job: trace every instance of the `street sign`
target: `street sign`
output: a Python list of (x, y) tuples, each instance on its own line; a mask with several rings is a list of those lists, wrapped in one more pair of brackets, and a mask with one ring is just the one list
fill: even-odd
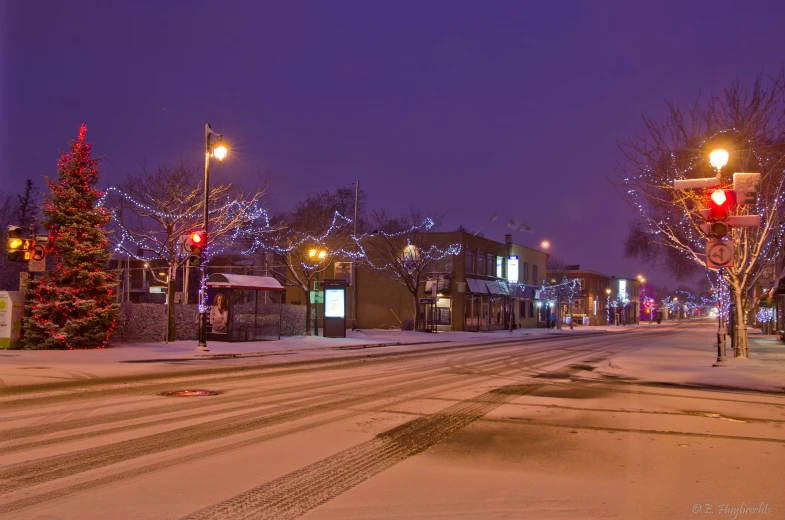
[(30, 260), (28, 264), (28, 272), (46, 272), (46, 255), (43, 245), (35, 244), (32, 248), (31, 252), (31, 256)]
[(761, 173), (734, 173), (733, 178), (734, 190), (737, 195), (737, 203), (743, 205), (753, 205), (757, 204), (757, 200), (761, 187)]
[(309, 291), (310, 303), (313, 304), (320, 303), (324, 303), (324, 292), (320, 291), (311, 291), (310, 293)]
[(719, 176), (711, 178), (691, 179), (682, 179), (673, 181), (673, 185), (675, 189), (680, 189), (684, 190), (688, 189), (705, 188), (711, 188), (721, 186), (721, 181)]
[(706, 255), (706, 263), (708, 268), (720, 268), (733, 267), (734, 263), (734, 241), (718, 241), (716, 242), (707, 242)]
[(40, 244), (47, 243), (49, 242), (49, 238), (48, 234), (35, 234), (34, 237), (35, 242)]
[(732, 216), (728, 217), (727, 222), (731, 227), (760, 227), (760, 215), (754, 214), (756, 215), (742, 215)]
[(20, 272), (19, 291), (22, 292), (27, 292), (28, 287), (30, 278), (30, 276), (29, 272)]

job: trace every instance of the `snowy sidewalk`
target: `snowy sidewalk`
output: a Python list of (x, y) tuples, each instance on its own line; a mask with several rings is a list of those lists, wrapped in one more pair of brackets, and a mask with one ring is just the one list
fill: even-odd
[(158, 343), (117, 344), (102, 350), (0, 350), (0, 394), (3, 387), (52, 383), (84, 379), (119, 377), (192, 369), (197, 366), (193, 362), (214, 362), (209, 364), (197, 364), (201, 368), (214, 368), (223, 360), (249, 360), (264, 358), (270, 361), (347, 356), (368, 349), (383, 347), (387, 350), (420, 346), (432, 348), (467, 343), (485, 342), (489, 343), (548, 336), (593, 334), (606, 331), (606, 327), (577, 327), (573, 330), (517, 329), (513, 331), (471, 332), (443, 332), (432, 334), (411, 331), (385, 330), (347, 331), (347, 338), (330, 338), (307, 336), (286, 337), (276, 341), (231, 342), (208, 342), (209, 352), (196, 351), (196, 340)]
[(635, 350), (629, 351), (598, 364), (593, 374), (599, 377), (605, 376), (613, 379), (704, 387), (721, 387), (785, 393), (785, 344), (774, 336), (763, 336), (758, 329), (749, 329), (749, 359), (734, 358), (729, 337), (727, 343), (727, 352), (729, 367), (712, 367), (717, 358), (716, 339), (716, 323), (707, 324), (684, 329), (675, 335), (647, 339), (647, 343)]

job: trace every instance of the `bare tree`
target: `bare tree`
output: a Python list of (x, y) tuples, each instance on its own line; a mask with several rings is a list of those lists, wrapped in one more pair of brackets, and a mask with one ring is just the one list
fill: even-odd
[[(312, 313), (311, 294), (314, 282), (336, 261), (359, 256), (354, 245), (354, 221), (345, 215), (354, 215), (355, 191), (349, 188), (339, 188), (332, 193), (328, 191), (310, 194), (294, 208), (292, 212), (281, 216), (275, 220), (279, 228), (273, 240), (261, 247), (266, 252), (272, 252), (280, 262), (277, 269), (273, 270), (283, 285), (300, 288), (305, 296), (306, 314), (306, 333), (310, 334)], [(360, 191), (358, 199), (358, 234), (364, 223), (365, 193)], [(270, 262), (270, 256), (265, 254), (265, 261)]]
[[(721, 174), (722, 188), (730, 188), (733, 172), (761, 172), (762, 180), (757, 206), (738, 206), (737, 214), (760, 214), (762, 219), (760, 228), (739, 228), (731, 230), (736, 257), (733, 267), (724, 268), (724, 283), (728, 284), (735, 310), (733, 337), (736, 357), (748, 357), (748, 347), (745, 317), (751, 306), (750, 291), (763, 273), (765, 265), (783, 256), (782, 246), (785, 227), (785, 75), (781, 72), (777, 77), (770, 79), (758, 78), (749, 90), (736, 83), (701, 106), (698, 102), (689, 111), (670, 104), (668, 116), (661, 122), (644, 119), (645, 133), (618, 143), (627, 160), (617, 167), (615, 183), (624, 197), (639, 211), (640, 219), (631, 229), (626, 245), (627, 254), (649, 261), (662, 261), (677, 277), (685, 277), (707, 267), (705, 259), (706, 241), (699, 226), (703, 221), (698, 212), (707, 207), (708, 197), (700, 190), (677, 190), (673, 188), (673, 179), (714, 177), (716, 173), (708, 161), (709, 152), (715, 148), (726, 148), (730, 153), (730, 161)], [(719, 283), (717, 273), (713, 271), (714, 285)]]
[[(19, 287), (19, 273), (26, 267), (25, 263), (9, 261), (6, 256), (7, 250), (7, 240), (2, 240), (2, 256), (0, 259), (0, 289), (5, 290), (17, 290)], [(18, 201), (16, 196), (8, 192), (0, 190), (0, 228), (5, 234), (9, 225), (17, 225), (16, 216), (18, 213)]]
[(413, 297), (415, 326), (420, 327), (419, 289), (428, 280), (439, 274), (451, 273), (454, 256), (460, 254), (461, 246), (454, 244), (443, 244), (433, 232), (437, 221), (413, 210), (405, 216), (393, 217), (383, 212), (374, 212), (371, 221), (375, 231), (362, 239), (360, 243), (368, 264), (389, 279), (404, 286)]
[(566, 301), (568, 305), (568, 311), (570, 315), (570, 329), (574, 328), (573, 304), (575, 297), (582, 293), (583, 289), (578, 279), (570, 279), (567, 272), (567, 267), (565, 263), (561, 258), (549, 255), (546, 266), (547, 272), (547, 276), (542, 285), (540, 291), (540, 298), (543, 299), (556, 302), (557, 313), (557, 328), (562, 329), (562, 303)]
[[(204, 193), (203, 179), (192, 166), (182, 162), (176, 169), (162, 166), (153, 171), (144, 168), (138, 177), (129, 177), (122, 189), (109, 188), (106, 204), (114, 215), (111, 227), (115, 227), (112, 239), (117, 249), (139, 260), (158, 259), (167, 265), (167, 277), (161, 277), (156, 269), (148, 268), (153, 280), (167, 285), (167, 338), (171, 341), (175, 339), (174, 309), (173, 305), (177, 270), (186, 263), (188, 256), (181, 245), (189, 233), (202, 228)], [(234, 189), (231, 184), (213, 184), (210, 188), (209, 228), (207, 232), (208, 244), (203, 256), (205, 265), (215, 254), (236, 249), (241, 245), (250, 246), (256, 238), (270, 232), (267, 216), (262, 204), (267, 192), (267, 181), (261, 178), (257, 189), (247, 194)]]
[[(34, 232), (38, 212), (37, 197), (38, 193), (35, 189), (35, 184), (32, 180), (26, 179), (24, 193), (14, 195), (10, 193), (0, 190), (0, 227), (5, 233), (9, 225), (16, 225), (28, 231)], [(3, 240), (2, 253), (0, 260), (0, 290), (17, 290), (19, 286), (19, 274), (27, 269), (27, 263), (9, 261), (6, 256), (6, 242)]]
[(36, 219), (38, 214), (37, 193), (35, 190), (35, 183), (30, 179), (26, 179), (24, 192), (17, 196), (16, 224), (23, 228), (30, 228), (34, 233), (35, 229)]

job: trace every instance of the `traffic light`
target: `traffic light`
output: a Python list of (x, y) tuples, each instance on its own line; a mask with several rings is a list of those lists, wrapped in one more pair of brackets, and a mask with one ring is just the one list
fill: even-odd
[(189, 255), (190, 265), (195, 266), (199, 266), (202, 261), (202, 253), (204, 250), (206, 243), (206, 232), (200, 230), (190, 232), (186, 240), (184, 246), (185, 253)]
[(31, 253), (33, 242), (32, 240), (22, 238), (22, 228), (14, 225), (9, 225), (7, 229), (7, 259), (11, 261), (20, 262), (30, 261)]
[(731, 208), (736, 205), (736, 192), (732, 190), (717, 189), (712, 192), (709, 197), (707, 214), (705, 215), (708, 223), (702, 227), (707, 235), (718, 238), (722, 238), (730, 232), (730, 225), (729, 220)]
[(719, 189), (713, 191), (710, 196), (709, 205), (709, 209), (710, 221), (725, 221), (729, 216), (731, 207), (736, 204), (736, 194), (734, 190), (725, 190)]

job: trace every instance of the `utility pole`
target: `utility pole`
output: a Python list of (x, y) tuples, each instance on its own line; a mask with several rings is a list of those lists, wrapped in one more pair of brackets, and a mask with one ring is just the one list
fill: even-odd
[[(357, 289), (358, 275), (358, 266), (355, 257), (352, 261), (352, 292), (353, 306), (354, 328), (359, 330), (358, 319), (358, 293)], [(358, 216), (359, 188), (360, 182), (358, 179), (356, 182), (354, 214), (354, 231), (353, 231), (355, 239), (355, 253), (357, 253), (357, 247), (356, 240), (358, 228)]]

